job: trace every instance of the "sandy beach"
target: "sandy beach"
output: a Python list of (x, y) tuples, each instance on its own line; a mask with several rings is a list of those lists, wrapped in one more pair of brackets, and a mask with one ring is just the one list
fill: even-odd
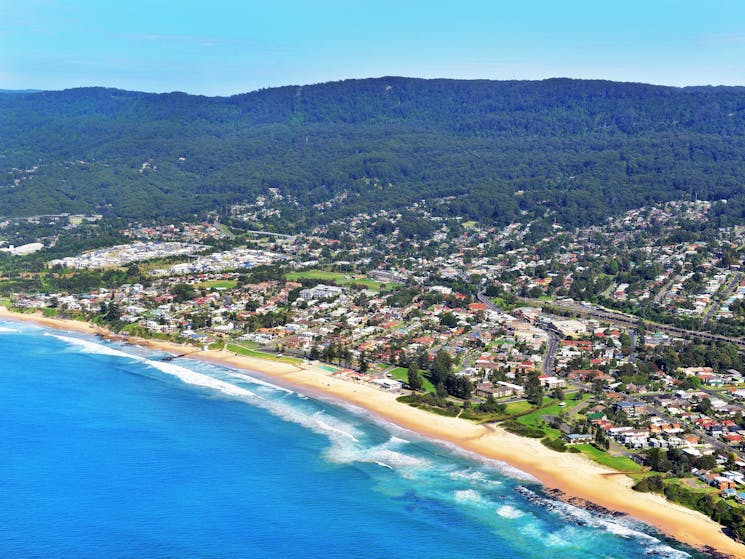
[[(383, 419), (431, 439), (450, 444), (485, 457), (503, 461), (533, 476), (545, 485), (610, 509), (626, 513), (651, 525), (680, 541), (702, 549), (708, 548), (740, 558), (745, 558), (745, 547), (723, 534), (721, 526), (699, 513), (669, 502), (657, 495), (636, 492), (631, 489), (632, 480), (577, 454), (560, 453), (549, 450), (537, 440), (519, 437), (500, 429), (474, 424), (464, 420), (432, 414), (397, 402), (396, 395), (362, 384), (354, 383), (331, 376), (328, 372), (309, 364), (297, 366), (258, 358), (239, 356), (227, 351), (200, 351), (195, 347), (165, 342), (132, 338), (131, 342), (178, 354), (190, 353), (188, 357), (264, 374), (307, 394), (338, 400), (355, 405)], [(102, 329), (78, 321), (47, 318), (37, 314), (17, 314), (0, 307), (0, 317), (12, 320), (27, 321), (50, 327), (90, 334), (107, 334)]]

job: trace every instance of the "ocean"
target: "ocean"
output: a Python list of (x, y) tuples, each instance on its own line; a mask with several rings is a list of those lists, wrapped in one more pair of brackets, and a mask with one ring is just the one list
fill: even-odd
[(0, 557), (27, 558), (362, 558), (577, 558), (702, 557), (694, 551), (637, 521), (591, 512), (547, 497), (535, 480), (505, 464), (472, 456), (371, 418), (362, 411), (311, 398), (266, 379), (187, 359), (164, 362), (160, 352), (25, 324), (1, 322), (0, 335)]

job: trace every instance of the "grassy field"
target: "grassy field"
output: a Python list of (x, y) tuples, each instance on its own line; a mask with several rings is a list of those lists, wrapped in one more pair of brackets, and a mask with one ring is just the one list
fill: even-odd
[(531, 410), (534, 407), (526, 401), (522, 401), (514, 402), (506, 404), (505, 415), (509, 416), (513, 416), (525, 413)]
[(237, 280), (211, 280), (197, 284), (197, 286), (195, 287), (202, 288), (227, 289), (234, 289), (237, 285)]
[(625, 456), (613, 456), (589, 444), (575, 445), (585, 456), (598, 463), (615, 469), (624, 472), (641, 472), (645, 471), (644, 467), (629, 458)]
[(302, 362), (302, 359), (284, 356), (281, 356), (269, 353), (262, 352), (239, 345), (233, 344), (227, 344), (226, 349), (235, 353), (241, 355), (269, 360), (279, 362), (293, 364), (298, 364)]
[[(529, 428), (542, 430), (546, 435), (555, 440), (564, 438), (561, 431), (555, 428), (549, 426), (545, 416), (559, 416), (560, 413), (577, 405), (578, 401), (573, 401), (565, 402), (567, 406), (562, 406), (560, 401), (555, 399), (547, 397), (543, 399), (543, 407), (536, 409), (529, 413), (515, 418), (517, 422)], [(584, 395), (582, 400), (588, 399), (591, 395)]]
[[(398, 367), (388, 372), (396, 379), (407, 383), (408, 373), (408, 368)], [(423, 387), (426, 392), (435, 392), (435, 388), (433, 384), (427, 378), (423, 376), (422, 378), (423, 382)]]
[[(559, 406), (559, 400), (551, 398), (543, 398), (543, 407), (534, 410), (530, 413), (523, 415), (516, 420), (523, 424), (532, 427), (537, 427), (545, 423), (541, 416), (550, 415), (558, 415), (560, 411), (565, 408)], [(527, 409), (531, 408), (530, 404), (523, 402), (528, 405)], [(522, 403), (521, 401), (516, 404)]]
[(331, 272), (320, 270), (304, 270), (306, 271), (292, 272), (285, 275), (285, 279), (289, 281), (296, 281), (302, 279), (313, 279), (327, 281), (332, 281), (341, 286), (346, 286), (352, 284), (364, 285), (368, 289), (375, 291), (387, 290), (399, 285), (396, 283), (383, 283), (368, 279), (363, 277), (357, 278), (351, 275), (337, 272)]
[(305, 270), (303, 271), (286, 273), (285, 277), (287, 280), (294, 281), (301, 279), (313, 279), (335, 281), (344, 281), (349, 275), (336, 272), (331, 272), (319, 270)]

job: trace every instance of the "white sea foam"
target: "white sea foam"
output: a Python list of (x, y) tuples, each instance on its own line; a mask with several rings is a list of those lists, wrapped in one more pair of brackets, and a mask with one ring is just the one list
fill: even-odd
[(0, 333), (18, 333), (21, 331), (20, 330), (12, 328), (0, 326)]
[(373, 457), (399, 468), (423, 468), (427, 467), (429, 463), (424, 459), (401, 452), (396, 451), (382, 447), (374, 447), (368, 451)]
[(56, 334), (46, 334), (79, 348), (83, 353), (105, 355), (129, 359), (140, 362), (169, 375), (177, 377), (186, 384), (213, 389), (226, 395), (238, 397), (257, 397), (254, 393), (248, 390), (172, 363), (152, 360), (125, 352), (104, 344), (89, 341), (84, 339)]
[(484, 503), (484, 497), (477, 491), (473, 489), (466, 489), (464, 490), (455, 490), (454, 495), (455, 500), (462, 503), (467, 502)]
[(172, 363), (144, 359), (142, 362), (153, 368), (157, 369), (165, 373), (176, 377), (188, 384), (213, 389), (230, 396), (260, 398), (256, 394), (246, 389), (212, 377)]
[(284, 420), (296, 423), (328, 437), (332, 444), (326, 455), (329, 460), (338, 463), (351, 463), (355, 462), (376, 463), (391, 468), (420, 468), (428, 465), (425, 460), (394, 450), (408, 444), (408, 440), (393, 436), (384, 444), (369, 448), (360, 442), (361, 433), (350, 422), (344, 421), (316, 409), (309, 412), (284, 400), (265, 399), (248, 389), (214, 377), (215, 373), (224, 377), (237, 379), (269, 389), (291, 394), (292, 391), (251, 376), (230, 371), (218, 371), (200, 372), (173, 363), (148, 359), (120, 351), (109, 346), (77, 338), (55, 335), (59, 339), (76, 346), (86, 353), (102, 354), (133, 359), (191, 385), (214, 390), (226, 395), (235, 397), (252, 398), (252, 403), (266, 410)]
[(230, 377), (242, 380), (252, 384), (258, 385), (278, 391), (284, 392), (290, 394), (294, 394), (295, 392), (289, 389), (271, 383), (257, 378), (244, 373), (237, 373), (232, 371), (227, 373)]
[(658, 557), (678, 559), (682, 559), (691, 558), (690, 554), (687, 553), (680, 550), (677, 550), (669, 546), (662, 544), (664, 545), (655, 546), (648, 548), (646, 555), (650, 557)]
[(350, 422), (338, 418), (314, 407), (310, 411), (296, 400), (264, 398), (242, 386), (227, 381), (222, 379), (236, 379), (265, 388), (294, 395), (292, 391), (254, 377), (228, 370), (207, 368), (195, 363), (200, 372), (174, 363), (161, 361), (127, 353), (107, 345), (78, 338), (55, 334), (48, 334), (74, 346), (84, 353), (107, 355), (135, 360), (160, 372), (177, 378), (187, 384), (212, 390), (232, 397), (251, 398), (252, 404), (262, 408), (284, 420), (298, 424), (327, 437), (333, 443), (326, 453), (327, 460), (338, 463), (374, 463), (390, 469), (404, 469), (425, 468), (429, 463), (425, 460), (399, 451), (400, 447), (407, 445), (411, 441), (394, 435), (383, 444), (370, 447), (361, 442), (362, 433)]
[(401, 439), (392, 436), (387, 442), (374, 446), (368, 446), (357, 440), (345, 440), (337, 438), (332, 440), (333, 444), (324, 454), (327, 460), (334, 463), (344, 464), (361, 463), (373, 463), (394, 469), (409, 471), (428, 468), (431, 464), (422, 458), (396, 450), (401, 444)]
[(485, 460), (491, 465), (501, 474), (517, 480), (526, 481), (532, 483), (539, 483), (539, 480), (530, 474), (511, 465), (505, 462), (494, 460)]
[(483, 471), (475, 470), (458, 470), (450, 473), (449, 475), (451, 479), (456, 480), (467, 480), (467, 481), (480, 484), (493, 486), (503, 484), (498, 480), (492, 479), (486, 475)]
[(567, 539), (563, 538), (559, 532), (551, 532), (543, 536), (544, 542), (547, 546), (552, 547), (565, 547), (571, 544)]
[(443, 441), (437, 441), (438, 446), (441, 446), (447, 449), (453, 454), (464, 457), (471, 462), (482, 464), (497, 471), (503, 475), (514, 479), (531, 483), (540, 483), (539, 480), (530, 474), (512, 466), (502, 461), (488, 458), (474, 452), (466, 450), (452, 443)]
[(500, 516), (507, 519), (515, 519), (524, 516), (525, 513), (511, 505), (504, 505), (497, 509), (496, 513)]
[(527, 489), (523, 488), (521, 493), (533, 502), (543, 505), (564, 519), (580, 525), (604, 530), (617, 536), (628, 539), (634, 539), (660, 555), (682, 558), (691, 556), (683, 551), (676, 550), (666, 545), (659, 539), (643, 531), (643, 524), (628, 517), (613, 518), (609, 516), (589, 511), (561, 501), (546, 499)]
[(338, 426), (333, 426), (323, 419), (319, 418), (324, 412), (316, 412), (313, 416), (316, 425), (321, 428), (322, 432), (331, 432), (342, 436), (352, 440), (353, 441), (358, 442), (358, 438), (353, 434), (337, 427)]
[[(252, 403), (287, 421), (296, 423), (325, 436), (332, 442), (325, 455), (330, 461), (343, 464), (368, 463), (387, 469), (394, 470), (402, 477), (420, 477), (422, 469), (432, 475), (463, 481), (467, 488), (441, 494), (440, 498), (456, 501), (470, 507), (487, 508), (503, 519), (516, 519), (530, 514), (511, 504), (500, 505), (490, 499), (486, 484), (501, 484), (498, 480), (491, 479), (487, 468), (452, 469), (436, 460), (437, 467), (433, 472), (432, 461), (402, 451), (411, 441), (394, 435), (385, 443), (375, 446), (366, 445), (362, 434), (353, 423), (323, 412), (302, 402), (307, 398), (299, 394), (296, 398), (262, 398), (253, 392), (222, 379), (234, 378), (272, 390), (293, 394), (290, 390), (253, 377), (216, 368), (200, 372), (168, 362), (159, 361), (124, 352), (105, 344), (91, 342), (84, 339), (56, 334), (47, 334), (73, 345), (85, 353), (109, 355), (138, 361), (165, 374), (175, 377), (187, 384), (209, 389), (233, 397), (250, 398)], [(546, 499), (527, 489), (532, 496), (528, 498), (577, 525), (603, 529), (620, 537), (635, 539), (645, 547), (649, 555), (681, 559), (691, 557), (687, 553), (673, 549), (660, 540), (644, 532), (641, 524), (628, 519), (618, 519), (590, 512), (562, 502)], [(461, 451), (455, 447), (446, 445), (451, 451), (515, 478), (536, 481), (531, 476), (502, 462), (482, 458), (472, 453)], [(534, 530), (547, 545), (558, 547), (568, 545), (575, 541), (571, 533), (564, 530), (547, 535), (529, 521), (520, 531), (527, 532)], [(389, 429), (394, 433), (417, 438), (406, 430)], [(0, 333), (14, 332), (11, 328), (0, 326)]]
[(294, 403), (287, 399), (276, 400), (267, 398), (251, 402), (255, 405), (262, 408), (283, 420), (300, 425), (318, 434), (324, 435), (333, 443), (332, 448), (336, 447), (343, 448), (353, 447), (358, 444), (359, 439), (362, 435), (353, 424), (335, 417), (313, 407), (312, 410), (308, 410), (306, 404), (300, 404), (300, 398)]
[(106, 355), (127, 358), (140, 361), (144, 359), (142, 358), (119, 350), (107, 345), (89, 341), (84, 339), (56, 334), (47, 333), (46, 335), (56, 338), (67, 343), (78, 347), (83, 353), (92, 354)]

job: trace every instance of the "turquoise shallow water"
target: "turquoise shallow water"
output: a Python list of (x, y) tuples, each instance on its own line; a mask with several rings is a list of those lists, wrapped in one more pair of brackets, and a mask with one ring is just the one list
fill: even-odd
[(153, 558), (353, 557), (358, 558), (593, 558), (698, 557), (694, 552), (631, 519), (606, 517), (546, 498), (533, 480), (503, 464), (481, 460), (419, 439), (412, 434), (370, 419), (360, 412), (335, 406), (224, 368), (185, 360), (161, 362), (163, 355), (135, 347), (104, 344), (90, 338), (7, 322), (0, 325), (0, 444), (0, 557)]

